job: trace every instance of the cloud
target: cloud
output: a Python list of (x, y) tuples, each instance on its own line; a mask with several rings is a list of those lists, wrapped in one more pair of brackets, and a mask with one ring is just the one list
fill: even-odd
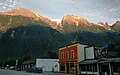
[[(90, 21), (95, 23), (101, 21), (112, 22), (116, 20), (119, 20), (120, 6), (120, 0), (113, 0), (115, 1), (111, 0), (1, 0), (0, 3), (0, 8), (3, 4), (7, 4), (8, 5), (4, 5), (7, 9), (5, 10), (12, 9), (19, 7), (23, 7), (31, 10), (34, 12), (38, 13), (43, 16), (53, 19), (59, 19), (63, 17), (63, 15), (67, 14), (71, 14), (79, 16), (85, 18)], [(0, 10), (2, 10), (1, 8)]]
[(112, 8), (107, 11), (114, 12), (118, 11), (118, 8)]
[(4, 3), (0, 3), (0, 6), (4, 5), (2, 4)]
[(0, 7), (3, 7), (1, 8), (0, 9), (0, 11), (5, 11), (9, 10), (14, 9), (19, 5), (16, 0), (0, 0)]
[(6, 7), (4, 6), (1, 8), (6, 9)]
[(111, 0), (35, 0), (37, 1), (31, 0), (22, 0), (22, 2), (23, 6), (35, 12), (39, 13), (39, 14), (52, 19), (57, 18), (62, 18), (63, 15), (68, 14), (72, 14), (85, 18), (90, 21), (95, 22), (103, 21), (104, 20), (108, 22), (112, 22), (116, 20), (112, 19), (112, 18), (116, 18), (117, 21), (120, 18), (117, 18), (120, 8), (120, 0), (113, 0), (115, 1)]

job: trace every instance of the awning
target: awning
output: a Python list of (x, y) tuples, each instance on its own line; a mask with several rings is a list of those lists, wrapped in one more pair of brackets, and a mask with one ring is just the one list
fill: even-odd
[(80, 65), (88, 65), (86, 64), (90, 65), (88, 64), (94, 64), (100, 61), (96, 59), (92, 59), (94, 60), (85, 60), (81, 62), (80, 61)]
[(111, 58), (112, 62), (120, 62), (120, 58)]
[(102, 63), (113, 62), (120, 63), (120, 58), (102, 58), (100, 59), (103, 60), (98, 63)]

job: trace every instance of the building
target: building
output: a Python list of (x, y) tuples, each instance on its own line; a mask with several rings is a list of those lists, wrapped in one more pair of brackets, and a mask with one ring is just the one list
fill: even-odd
[(60, 72), (62, 72), (72, 74), (90, 75), (119, 75), (118, 71), (119, 73), (120, 71), (120, 58), (118, 58), (114, 55), (116, 54), (117, 54), (117, 53), (113, 51), (114, 52), (110, 51), (107, 51), (102, 48), (103, 50), (99, 49), (95, 47), (81, 44), (80, 43), (77, 43), (73, 44), (63, 47), (59, 49), (59, 58), (60, 68)]
[(23, 62), (21, 66), (22, 70), (26, 71), (28, 68), (34, 68), (36, 65), (36, 60), (34, 59), (30, 59), (32, 60), (27, 60)]
[[(90, 55), (89, 59), (86, 59), (80, 62), (80, 66), (81, 70), (80, 71), (82, 75), (120, 75), (119, 73), (120, 71), (120, 58), (118, 58), (118, 53), (114, 51), (107, 51), (107, 50), (103, 48), (99, 49), (93, 48), (93, 50), (88, 52), (91, 53), (89, 54), (94, 54), (92, 58)], [(88, 55), (87, 56), (88, 53), (86, 50), (85, 48), (84, 54), (86, 58)]]
[(36, 58), (38, 59), (34, 59), (28, 60), (23, 62), (22, 67), (23, 70), (27, 70), (29, 68), (42, 67), (43, 71), (50, 71), (59, 72), (59, 66), (58, 59), (40, 59)]
[[(60, 72), (68, 73), (73, 74), (80, 74), (80, 68), (79, 63), (84, 60), (86, 59), (90, 59), (88, 58), (90, 57), (95, 58), (93, 57), (94, 55), (94, 54), (89, 52), (89, 51), (93, 51), (93, 47), (88, 47), (87, 45), (83, 45), (79, 43), (75, 43), (77, 44), (74, 44), (67, 46), (64, 47), (59, 49), (59, 58), (60, 68)], [(85, 56), (84, 54), (85, 50), (87, 54)]]
[(37, 63), (36, 61), (36, 67), (42, 67), (43, 69), (43, 71), (50, 71), (55, 72), (59, 72), (59, 65), (58, 61), (60, 60), (56, 59), (36, 59)]

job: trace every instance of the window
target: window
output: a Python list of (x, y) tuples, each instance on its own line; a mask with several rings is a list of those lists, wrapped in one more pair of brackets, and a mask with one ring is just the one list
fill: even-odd
[(74, 64), (75, 63), (70, 63), (70, 72), (74, 72), (75, 69)]
[(60, 64), (60, 71), (65, 71), (65, 65), (64, 64)]
[(62, 51), (62, 59), (64, 59), (64, 53)]
[(74, 50), (72, 50), (71, 55), (72, 53), (72, 58), (74, 58)]
[(66, 59), (68, 59), (68, 51), (66, 51)]
[(81, 71), (86, 71), (86, 66), (85, 65), (81, 65)]
[(86, 71), (93, 72), (91, 71), (97, 72), (97, 65), (95, 64), (93, 65), (81, 65), (81, 71)]

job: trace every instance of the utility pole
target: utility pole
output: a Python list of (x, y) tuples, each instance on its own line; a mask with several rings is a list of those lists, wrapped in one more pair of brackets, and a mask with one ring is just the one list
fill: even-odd
[(15, 66), (15, 67), (17, 71), (18, 65), (18, 60), (17, 58)]

